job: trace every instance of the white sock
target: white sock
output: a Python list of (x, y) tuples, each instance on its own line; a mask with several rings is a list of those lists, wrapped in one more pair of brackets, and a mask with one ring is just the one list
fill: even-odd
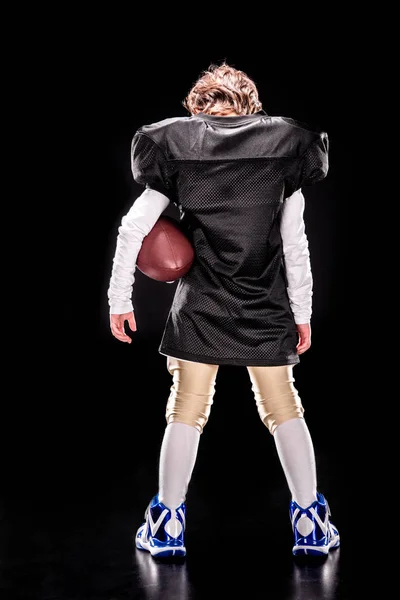
[(160, 453), (159, 474), (159, 500), (166, 506), (171, 509), (177, 508), (185, 499), (187, 490), (195, 463), (199, 444), (200, 433), (195, 427), (178, 422), (174, 422), (167, 425), (164, 435)]
[(316, 500), (317, 484), (315, 456), (312, 440), (304, 418), (293, 418), (279, 425), (274, 432), (274, 438), (278, 454), (293, 499), (301, 508), (306, 508)]

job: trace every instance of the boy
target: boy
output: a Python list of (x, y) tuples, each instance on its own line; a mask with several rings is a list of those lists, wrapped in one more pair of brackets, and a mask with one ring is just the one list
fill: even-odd
[(329, 520), (330, 511), (325, 498), (317, 489), (315, 458), (311, 437), (303, 415), (304, 409), (294, 384), (293, 368), (311, 344), (311, 315), (312, 277), (303, 217), (304, 207), (303, 187), (322, 180), (328, 172), (328, 136), (292, 119), (268, 116), (262, 108), (255, 83), (245, 73), (225, 64), (211, 66), (195, 83), (183, 104), (191, 116), (172, 118), (141, 127), (134, 136), (132, 144), (132, 170), (135, 181), (147, 187), (124, 218), (120, 227), (108, 293), (112, 334), (120, 341), (132, 343), (124, 328), (125, 320), (133, 332), (136, 326), (131, 297), (137, 256), (143, 239), (171, 201), (180, 210), (180, 219), (195, 249), (195, 260), (189, 272), (179, 280), (158, 351), (167, 357), (167, 367), (173, 379), (166, 410), (167, 423), (160, 454), (158, 492), (146, 507), (145, 520), (136, 533), (136, 546), (156, 557), (185, 556), (185, 498), (197, 455), (200, 436), (209, 417), (219, 365), (241, 365), (247, 368), (260, 418), (274, 437), (279, 458), (291, 493), (290, 512), (294, 536), (293, 554), (325, 556), (340, 544), (339, 533)]

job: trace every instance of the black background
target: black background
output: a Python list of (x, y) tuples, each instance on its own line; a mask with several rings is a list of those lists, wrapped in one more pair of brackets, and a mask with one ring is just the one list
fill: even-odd
[[(288, 116), (310, 123), (328, 132), (330, 143), (330, 172), (324, 182), (304, 190), (306, 201), (305, 217), (314, 279), (312, 349), (303, 356), (296, 373), (310, 425), (324, 422), (342, 421), (339, 399), (346, 395), (346, 410), (351, 411), (350, 393), (355, 358), (352, 331), (356, 332), (353, 303), (357, 301), (352, 250), (357, 251), (351, 216), (354, 205), (352, 181), (352, 160), (348, 121), (351, 102), (345, 106), (343, 102), (343, 80), (347, 67), (335, 57), (331, 63), (326, 59), (323, 68), (314, 67), (313, 77), (308, 77), (290, 61), (271, 62), (268, 56), (256, 56), (237, 50), (222, 54), (216, 52), (192, 52), (189, 61), (179, 50), (155, 61), (129, 61), (127, 48), (103, 53), (100, 44), (86, 57), (87, 69), (82, 69), (82, 89), (77, 99), (81, 114), (71, 164), (75, 189), (66, 206), (68, 228), (61, 250), (66, 266), (59, 323), (59, 336), (53, 350), (63, 355), (62, 372), (67, 374), (65, 385), (89, 385), (84, 408), (95, 401), (97, 393), (103, 398), (108, 422), (114, 417), (117, 429), (122, 426), (120, 415), (107, 402), (106, 393), (113, 398), (113, 407), (122, 407), (131, 416), (123, 423), (145, 419), (150, 405), (152, 418), (161, 417), (170, 378), (165, 373), (165, 358), (157, 353), (157, 349), (176, 286), (152, 281), (136, 271), (133, 298), (138, 329), (130, 346), (119, 343), (110, 335), (108, 321), (107, 290), (118, 227), (122, 217), (143, 189), (133, 181), (130, 170), (130, 145), (133, 134), (140, 125), (172, 116), (186, 116), (182, 101), (197, 76), (211, 63), (223, 60), (247, 72), (256, 82), (264, 109), (268, 114)], [(132, 405), (130, 394), (146, 396), (147, 380), (141, 367), (142, 362), (151, 380), (164, 381), (164, 394), (152, 394), (152, 400), (144, 399)], [(232, 377), (232, 389), (247, 376), (242, 369), (225, 367), (220, 369), (220, 377), (229, 383), (222, 395), (228, 394)], [(251, 402), (237, 399), (242, 410), (245, 405), (254, 408)], [(119, 443), (129, 443), (129, 435), (118, 436)], [(342, 436), (347, 427), (348, 419), (340, 423)], [(166, 212), (172, 216), (178, 216), (172, 205)]]
[[(103, 590), (118, 589), (118, 574), (105, 583), (98, 574), (109, 558), (106, 548), (113, 548), (118, 557), (129, 552), (129, 535), (140, 523), (145, 506), (157, 488), (158, 453), (165, 425), (164, 412), (171, 381), (158, 346), (176, 286), (152, 281), (136, 270), (133, 298), (138, 329), (130, 346), (112, 338), (108, 323), (107, 291), (119, 222), (141, 191), (130, 173), (130, 142), (138, 126), (173, 116), (187, 116), (181, 102), (202, 70), (223, 60), (247, 73), (256, 83), (264, 110), (270, 115), (288, 116), (312, 124), (328, 132), (330, 143), (330, 171), (325, 181), (304, 190), (306, 201), (305, 217), (314, 281), (312, 346), (294, 372), (316, 450), (320, 490), (325, 493), (347, 536), (351, 536), (350, 518), (344, 506), (354, 482), (358, 440), (359, 378), (353, 376), (360, 364), (360, 330), (357, 232), (354, 228), (353, 146), (349, 129), (358, 94), (353, 77), (359, 58), (352, 45), (334, 44), (317, 32), (285, 35), (280, 47), (266, 41), (255, 47), (249, 38), (227, 44), (217, 43), (214, 29), (208, 44), (207, 30), (175, 40), (153, 36), (150, 45), (134, 23), (125, 36), (112, 26), (93, 27), (70, 35), (54, 57), (56, 68), (44, 71), (51, 91), (44, 106), (50, 131), (49, 143), (40, 155), (51, 198), (43, 213), (44, 232), (36, 247), (39, 251), (29, 288), (32, 318), (25, 323), (25, 338), (18, 350), (19, 369), (13, 384), (18, 396), (5, 408), (5, 462), (2, 494), (4, 537), (2, 552), (4, 585), (10, 595), (20, 586), (23, 598), (65, 597), (100, 598)], [(258, 419), (246, 368), (221, 366), (219, 371), (213, 409), (202, 439), (188, 499), (192, 507), (192, 538), (200, 545), (204, 522), (217, 526), (220, 518), (234, 540), (232, 524), (237, 504), (247, 513), (264, 506), (276, 512), (277, 531), (283, 530), (288, 542), (278, 552), (290, 552), (290, 532), (286, 531), (288, 492), (270, 435)], [(120, 589), (131, 586), (129, 572), (124, 571)], [(96, 540), (106, 522), (110, 528), (97, 547)], [(230, 507), (225, 522), (219, 511), (228, 499)], [(350, 574), (344, 577), (341, 599), (350, 584)], [(166, 214), (178, 216), (172, 206)], [(48, 49), (43, 54), (50, 65)]]

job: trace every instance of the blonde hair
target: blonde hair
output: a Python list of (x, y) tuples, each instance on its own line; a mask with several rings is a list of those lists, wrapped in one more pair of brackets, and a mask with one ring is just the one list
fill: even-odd
[(224, 61), (220, 66), (212, 64), (195, 83), (183, 102), (183, 106), (187, 109), (189, 113), (194, 114), (201, 112), (212, 115), (217, 113), (223, 115), (234, 112), (238, 115), (248, 114), (252, 114), (261, 110), (262, 105), (258, 97), (258, 90), (253, 80), (249, 78), (247, 74), (230, 66)]

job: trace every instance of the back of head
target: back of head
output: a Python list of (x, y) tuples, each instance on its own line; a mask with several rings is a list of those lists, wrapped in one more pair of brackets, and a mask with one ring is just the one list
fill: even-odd
[(262, 105), (258, 97), (258, 90), (253, 80), (245, 73), (230, 66), (224, 62), (220, 65), (211, 65), (200, 77), (189, 92), (183, 103), (184, 107), (193, 115), (200, 112), (212, 115), (237, 115), (252, 114), (261, 110)]

